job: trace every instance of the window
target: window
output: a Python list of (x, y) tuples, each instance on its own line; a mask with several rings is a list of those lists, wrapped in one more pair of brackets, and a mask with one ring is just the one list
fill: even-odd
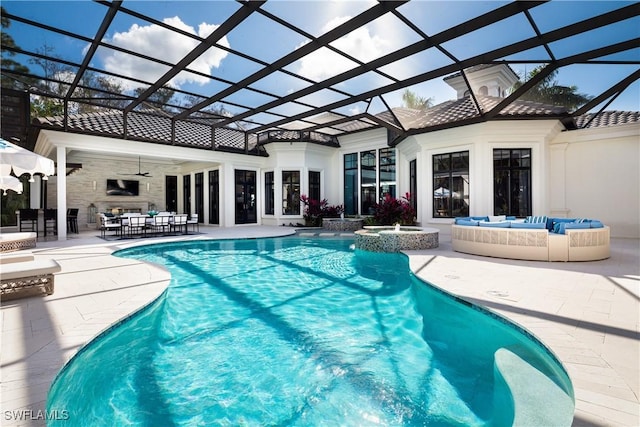
[(358, 153), (352, 153), (344, 155), (344, 202), (345, 214), (350, 215), (354, 215), (358, 214)]
[(282, 194), (283, 198), (282, 210), (284, 215), (300, 215), (300, 171), (282, 171), (282, 180), (283, 190)]
[(270, 215), (274, 214), (275, 205), (274, 186), (274, 172), (266, 172), (264, 180), (265, 180), (265, 214)]
[(386, 194), (390, 194), (391, 197), (396, 198), (396, 166), (395, 149), (391, 148), (384, 148), (379, 150), (379, 160), (380, 164), (379, 171), (379, 199), (383, 199)]
[(410, 194), (411, 198), (410, 201), (411, 205), (415, 212), (417, 212), (417, 193), (418, 195), (417, 186), (417, 160), (415, 159), (409, 162), (409, 182)]
[(316, 171), (309, 171), (309, 184), (308, 195), (309, 199), (316, 200), (321, 200), (321, 176), (320, 172)]
[(531, 149), (494, 149), (493, 155), (494, 171), (494, 215), (511, 215), (519, 217), (524, 217), (532, 214), (531, 203)]
[(213, 170), (209, 172), (209, 224), (219, 224), (219, 170)]
[[(384, 148), (377, 150), (369, 150), (356, 153), (352, 153), (344, 155), (344, 181), (345, 185), (344, 200), (345, 214), (355, 215), (359, 213), (363, 215), (370, 215), (374, 213), (376, 204), (387, 194), (395, 198), (396, 194), (396, 152), (394, 148)], [(360, 201), (359, 212), (358, 209), (358, 201)]]
[(376, 150), (360, 152), (361, 169), (360, 171), (361, 201), (361, 214), (366, 215), (372, 215), (374, 212), (375, 206), (377, 202), (376, 191), (377, 193), (376, 184)]
[(433, 218), (449, 218), (469, 215), (469, 151), (443, 154), (433, 156)]

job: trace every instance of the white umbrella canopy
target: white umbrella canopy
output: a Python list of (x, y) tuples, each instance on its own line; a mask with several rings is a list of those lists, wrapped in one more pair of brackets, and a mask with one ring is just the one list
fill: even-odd
[(53, 160), (46, 158), (9, 142), (0, 138), (0, 176), (6, 177), (10, 175), (12, 170), (15, 176), (20, 176), (25, 173), (29, 174), (31, 178), (30, 181), (33, 181), (33, 174), (40, 173), (44, 175), (43, 179), (47, 179), (46, 177), (55, 173), (55, 166)]
[(22, 193), (23, 189), (23, 185), (18, 178), (12, 176), (6, 175), (8, 176), (0, 176), (0, 189), (3, 195), (7, 195), (6, 190), (12, 190), (18, 193)]

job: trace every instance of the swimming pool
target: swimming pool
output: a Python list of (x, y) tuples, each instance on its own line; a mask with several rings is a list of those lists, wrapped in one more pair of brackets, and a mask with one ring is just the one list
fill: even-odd
[(202, 241), (144, 246), (120, 251), (117, 255), (163, 264), (173, 275), (166, 293), (148, 307), (109, 329), (81, 350), (56, 377), (48, 397), (47, 410), (65, 410), (70, 415), (63, 425), (232, 425), (457, 425), (472, 426), (510, 424), (514, 409), (508, 391), (495, 376), (494, 353), (501, 348), (510, 349), (552, 380), (556, 387), (572, 399), (572, 389), (565, 372), (546, 350), (517, 328), (476, 307), (464, 304), (410, 275), (407, 258), (400, 254), (382, 254), (351, 249), (352, 239), (329, 240), (291, 237), (270, 239), (223, 241)]

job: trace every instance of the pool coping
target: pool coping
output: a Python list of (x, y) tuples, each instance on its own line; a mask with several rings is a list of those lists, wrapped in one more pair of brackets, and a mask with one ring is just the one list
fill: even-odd
[[(452, 252), (449, 236), (441, 232), (440, 248), (422, 251), (406, 251), (412, 271), (419, 277), (455, 295), (496, 312), (530, 331), (556, 354), (568, 371), (574, 386), (576, 409), (573, 425), (638, 425), (640, 421), (638, 395), (639, 370), (638, 365), (638, 298), (640, 247), (637, 239), (612, 239), (612, 256), (608, 260), (579, 263), (553, 263), (530, 261), (502, 260)], [(46, 423), (37, 411), (43, 411), (49, 386), (66, 361), (85, 343), (113, 324), (156, 299), (166, 288), (169, 282), (168, 273), (159, 268), (111, 256), (111, 252), (121, 248), (169, 240), (283, 236), (296, 231), (286, 227), (236, 227), (228, 229), (203, 226), (200, 235), (142, 242), (106, 242), (89, 232), (63, 242), (39, 242), (33, 256), (54, 258), (61, 263), (62, 271), (56, 278), (56, 294), (47, 297), (37, 296), (4, 302), (0, 310), (2, 317), (2, 353), (1, 358), (3, 425), (41, 426)], [(19, 411), (25, 420), (7, 419), (6, 411)], [(319, 231), (311, 237), (328, 238)], [(99, 267), (105, 262), (109, 263), (107, 268)], [(144, 279), (134, 281), (132, 275)]]

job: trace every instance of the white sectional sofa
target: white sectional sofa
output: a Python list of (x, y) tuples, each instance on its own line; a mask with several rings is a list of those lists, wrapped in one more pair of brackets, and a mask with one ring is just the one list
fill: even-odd
[(605, 259), (610, 256), (610, 229), (598, 221), (577, 219), (536, 217), (540, 220), (536, 223), (520, 220), (499, 219), (491, 222), (487, 216), (476, 219), (456, 219), (457, 224), (452, 224), (452, 246), (455, 251), (485, 256), (514, 259), (549, 261), (591, 261)]

